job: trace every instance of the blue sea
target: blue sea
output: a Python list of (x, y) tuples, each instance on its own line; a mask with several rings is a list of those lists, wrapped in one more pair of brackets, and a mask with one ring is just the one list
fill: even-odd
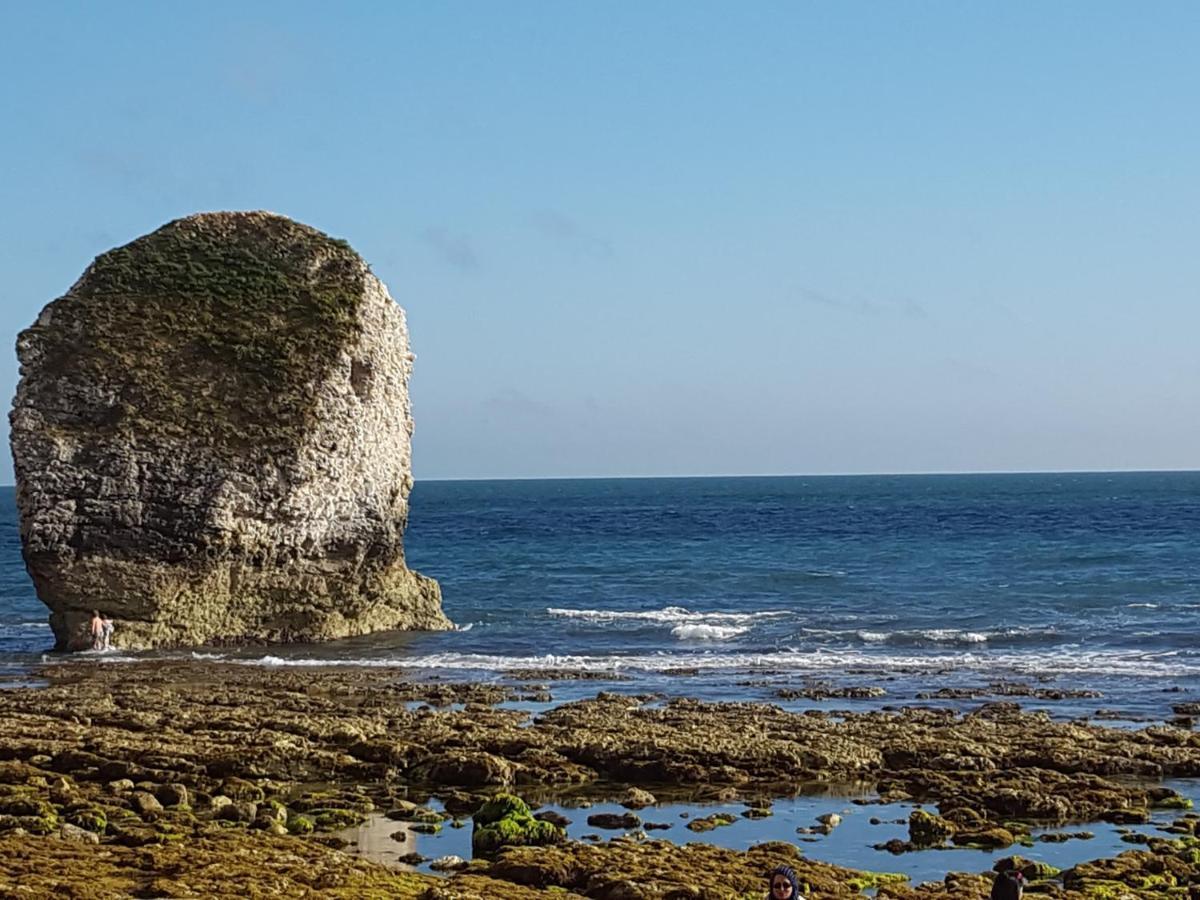
[[(456, 632), (430, 634), (385, 634), (327, 644), (212, 651), (179, 650), (143, 656), (226, 658), (252, 665), (401, 664), (429, 677), (492, 679), (511, 669), (574, 668), (625, 676), (619, 683), (567, 683), (554, 688), (558, 699), (606, 688), (728, 699), (769, 700), (786, 706), (852, 709), (919, 703), (968, 707), (1005, 692), (1038, 689), (1040, 696), (1014, 699), (1060, 716), (1092, 715), (1102, 708), (1129, 720), (1170, 717), (1172, 705), (1200, 697), (1200, 472), (904, 476), (770, 477), (419, 482), (413, 492), (407, 547), (410, 566), (439, 580)], [(0, 671), (13, 684), (35, 663), (71, 661), (47, 652), (52, 636), (22, 564), (13, 489), (0, 489)], [(779, 699), (780, 689), (871, 687), (886, 693), (868, 699)], [(978, 689), (975, 699), (929, 697), (939, 688)], [(114, 654), (113, 664), (143, 655)]]

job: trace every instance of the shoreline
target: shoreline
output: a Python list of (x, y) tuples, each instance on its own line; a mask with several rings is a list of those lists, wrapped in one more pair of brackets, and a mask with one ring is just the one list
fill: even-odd
[[(453, 887), (471, 894), (470, 879), (487, 878), (490, 897), (532, 882), (614, 900), (577, 879), (580, 870), (627, 873), (638, 897), (660, 897), (721, 875), (680, 862), (697, 854), (741, 877), (754, 851), (635, 838), (506, 851), (444, 881), (353, 860), (336, 834), (373, 816), (438, 800), (444, 811), (427, 825), (464, 824), (487, 797), (503, 792), (540, 800), (571, 798), (604, 803), (636, 788), (654, 794), (652, 807), (689, 791), (689, 802), (772, 803), (802, 794), (803, 785), (870, 784), (881, 803), (921, 804), (889, 851), (908, 853), (935, 846), (988, 848), (998, 856), (1023, 850), (1036, 827), (1078, 832), (1080, 823), (1103, 821), (1124, 826), (1160, 822), (1163, 837), (1143, 834), (1134, 858), (1117, 857), (1126, 888), (1166, 864), (1176, 882), (1200, 881), (1200, 866), (1186, 861), (1197, 838), (1189, 800), (1160, 781), (1200, 777), (1200, 736), (1176, 725), (1156, 724), (1136, 730), (1053, 720), (1042, 712), (1024, 712), (1013, 699), (985, 700), (967, 714), (928, 708), (788, 712), (777, 705), (612, 693), (595, 681), (579, 682), (592, 696), (557, 703), (558, 680), (537, 684), (417, 681), (404, 668), (260, 668), (215, 661), (155, 661), (112, 665), (91, 662), (46, 666), (34, 674), (48, 686), (0, 692), (0, 844), (12, 851), (0, 866), (0, 884), (37, 875), (50, 858), (35, 849), (79, 841), (77, 861), (56, 863), (66, 884), (88, 882), (90, 853), (196, 845), (231, 861), (247, 847), (266, 858), (300, 843), (315, 855), (309, 866), (341, 879), (379, 879), (389, 897)], [(807, 855), (794, 862), (816, 896), (852, 896), (841, 889), (868, 876), (819, 860), (822, 846), (804, 843)], [(1045, 882), (1047, 892), (1090, 877), (1084, 865)], [(940, 891), (890, 882), (878, 896), (922, 896)], [(953, 896), (985, 896), (986, 878), (955, 882)], [(511, 706), (525, 699), (546, 707), (535, 716)], [(676, 882), (637, 873), (643, 869), (676, 871)], [(775, 855), (797, 853), (791, 842), (773, 847)]]

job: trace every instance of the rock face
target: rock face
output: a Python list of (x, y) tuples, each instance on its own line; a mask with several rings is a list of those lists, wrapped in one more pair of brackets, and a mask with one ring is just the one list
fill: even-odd
[(61, 649), (77, 647), (93, 608), (117, 620), (114, 643), (122, 647), (331, 639), (384, 629), (448, 629), (437, 583), (406, 568), (403, 547), (411, 479), (410, 355), (404, 313), (349, 245), (279, 215), (257, 212), (196, 214), (98, 257), (66, 295), (48, 305), (16, 342), (22, 372), (10, 418), (24, 558)]

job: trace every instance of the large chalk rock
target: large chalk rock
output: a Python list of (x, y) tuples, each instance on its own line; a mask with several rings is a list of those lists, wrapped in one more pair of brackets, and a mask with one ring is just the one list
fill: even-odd
[(257, 212), (199, 214), (176, 221), (97, 258), (68, 293), (48, 305), (16, 342), (22, 372), (10, 421), (25, 562), (61, 649), (76, 646), (93, 608), (117, 620), (115, 644), (126, 647), (330, 639), (384, 629), (447, 629), (438, 584), (406, 568), (402, 542), (411, 485), (409, 378), (412, 366), (404, 314), (350, 246), (282, 216)]

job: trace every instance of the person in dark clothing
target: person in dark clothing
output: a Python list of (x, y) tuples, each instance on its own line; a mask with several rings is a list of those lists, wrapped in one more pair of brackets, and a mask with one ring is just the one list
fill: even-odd
[(1022, 900), (1025, 880), (1023, 875), (1018, 869), (1011, 869), (997, 873), (994, 880), (990, 896), (992, 900)]
[(804, 896), (800, 892), (798, 879), (794, 870), (790, 867), (782, 865), (772, 870), (769, 876), (769, 890), (767, 900), (804, 900)]

